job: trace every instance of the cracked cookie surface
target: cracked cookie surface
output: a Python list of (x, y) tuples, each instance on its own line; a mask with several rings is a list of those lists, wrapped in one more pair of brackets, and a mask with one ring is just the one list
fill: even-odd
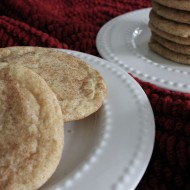
[(58, 101), (55, 95), (42, 78), (38, 75), (29, 69), (16, 65), (7, 66), (4, 63), (4, 67), (1, 67), (0, 72), (0, 189), (7, 190), (13, 190), (17, 189), (22, 190), (33, 190), (38, 188), (46, 182), (56, 169), (62, 155), (64, 135), (63, 128), (63, 121), (61, 109)]
[(54, 92), (56, 94), (61, 106), (65, 122), (82, 119), (93, 113), (99, 109), (103, 103), (104, 99), (106, 95), (106, 87), (105, 82), (99, 72), (92, 68), (85, 62), (80, 59), (57, 50), (48, 48), (32, 47), (11, 47), (7, 48), (0, 48), (0, 67), (5, 62), (12, 64), (17, 63), (26, 66), (34, 71), (44, 78), (44, 79)]

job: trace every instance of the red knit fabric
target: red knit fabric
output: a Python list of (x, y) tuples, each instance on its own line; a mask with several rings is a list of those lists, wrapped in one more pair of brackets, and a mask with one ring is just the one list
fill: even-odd
[[(105, 22), (121, 14), (134, 10), (151, 6), (150, 0), (88, 0), (1, 0), (0, 5), (0, 47), (20, 45), (42, 46), (47, 47), (67, 48), (96, 55), (98, 55), (95, 44), (95, 39), (98, 31)], [(154, 151), (149, 165), (147, 170), (139, 184), (136, 190), (190, 190), (190, 95), (186, 94), (162, 89), (154, 85), (136, 79), (142, 87), (147, 95), (151, 103), (155, 117), (156, 125), (156, 137)]]

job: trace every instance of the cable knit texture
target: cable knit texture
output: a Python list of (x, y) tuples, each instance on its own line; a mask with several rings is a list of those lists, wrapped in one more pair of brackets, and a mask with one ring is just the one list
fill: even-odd
[[(131, 11), (151, 6), (151, 0), (92, 0), (1, 0), (0, 7), (0, 47), (24, 45), (63, 48), (76, 50), (99, 56), (95, 44), (95, 40), (98, 30), (109, 20), (121, 14)], [(156, 124), (156, 135), (154, 151), (149, 165), (147, 170), (139, 184), (136, 190), (190, 190), (190, 102), (190, 95), (186, 94), (162, 89), (149, 83), (143, 82), (136, 78), (139, 83), (147, 95), (153, 108)]]

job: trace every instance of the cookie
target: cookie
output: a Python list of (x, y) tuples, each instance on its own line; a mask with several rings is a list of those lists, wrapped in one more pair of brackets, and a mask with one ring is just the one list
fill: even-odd
[(151, 39), (150, 43), (149, 41), (149, 46), (152, 51), (158, 54), (167, 59), (178, 63), (185, 64), (190, 64), (190, 57), (189, 55), (185, 55), (183, 54), (177, 53), (166, 48), (161, 45), (153, 39)]
[(179, 23), (169, 20), (157, 15), (153, 10), (151, 10), (150, 15), (150, 23), (154, 26), (160, 30), (165, 32), (171, 34), (182, 37), (187, 38), (190, 36), (190, 25), (186, 24)]
[(151, 30), (151, 31), (165, 39), (169, 40), (176, 43), (186, 45), (190, 45), (190, 36), (189, 38), (185, 38), (173, 35), (162, 31), (157, 28), (149, 22), (149, 27)]
[(163, 5), (169, 7), (176, 9), (190, 11), (190, 1), (188, 0), (154, 0), (154, 1)]
[(152, 7), (154, 11), (156, 14), (165, 18), (171, 20), (182, 23), (190, 24), (190, 12), (188, 11), (179, 10), (167, 7), (157, 3), (154, 0), (152, 3)]
[(0, 49), (0, 62), (7, 62), (10, 64), (20, 64), (26, 66), (34, 71), (44, 78), (47, 83), (51, 88), (57, 96), (61, 106), (65, 122), (82, 119), (93, 113), (99, 109), (103, 103), (104, 99), (106, 95), (106, 86), (104, 81), (102, 77), (99, 72), (92, 68), (85, 62), (80, 59), (57, 50), (48, 48), (32, 47), (10, 47)]
[(153, 33), (152, 34), (153, 39), (157, 41), (158, 43), (166, 48), (168, 48), (168, 49), (177, 53), (185, 54), (186, 55), (190, 55), (190, 46), (188, 45), (183, 45), (172, 42), (161, 37)]
[(63, 148), (63, 140), (64, 136), (63, 129), (63, 122), (61, 109), (58, 101), (55, 95), (42, 78), (32, 71), (26, 68), (16, 65), (7, 66), (4, 63), (0, 70), (0, 190), (33, 190), (38, 188), (46, 182), (54, 172), (57, 167), (61, 157)]

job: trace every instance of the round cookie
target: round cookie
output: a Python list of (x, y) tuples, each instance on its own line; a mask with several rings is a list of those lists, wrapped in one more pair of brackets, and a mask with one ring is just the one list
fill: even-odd
[(186, 55), (174, 52), (164, 47), (158, 43), (153, 39), (151, 39), (150, 43), (149, 41), (149, 46), (152, 51), (162, 56), (163, 57), (178, 63), (186, 64), (190, 64), (190, 56), (188, 55)]
[(186, 55), (190, 55), (190, 46), (187, 45), (183, 45), (172, 42), (161, 37), (153, 33), (152, 34), (153, 39), (157, 41), (160, 44), (166, 48), (168, 48), (168, 49), (177, 53), (185, 54)]
[(154, 0), (154, 1), (163, 5), (169, 7), (176, 9), (190, 11), (190, 1), (188, 0)]
[(158, 29), (153, 25), (149, 22), (149, 26), (151, 30), (151, 31), (165, 39), (169, 40), (176, 43), (184, 45), (190, 45), (190, 36), (189, 38), (185, 38), (173, 35), (162, 31)]
[(169, 20), (157, 15), (153, 10), (151, 10), (150, 15), (150, 23), (154, 26), (160, 30), (165, 32), (171, 34), (182, 37), (187, 38), (190, 36), (190, 25), (186, 24), (179, 23)]
[(100, 74), (96, 70), (92, 68), (85, 62), (80, 59), (57, 50), (48, 48), (32, 47), (10, 47), (0, 49), (0, 62), (7, 62), (11, 64), (17, 63), (26, 66), (34, 71), (44, 78), (47, 83), (51, 88), (57, 96), (61, 106), (63, 114), (64, 120), (66, 122), (74, 120), (78, 120), (84, 118), (93, 113), (99, 109), (103, 103), (104, 99), (106, 95), (106, 86), (104, 81)]
[(153, 1), (152, 3), (152, 7), (154, 11), (156, 14), (165, 18), (171, 20), (182, 23), (190, 24), (190, 12), (188, 11), (178, 10), (164, 6)]
[(57, 167), (61, 157), (63, 148), (63, 140), (64, 136), (63, 129), (63, 122), (61, 109), (58, 101), (55, 95), (42, 78), (31, 70), (17, 65), (7, 66), (4, 63), (4, 67), (1, 67), (0, 72), (0, 190), (33, 190), (38, 188), (48, 180)]

